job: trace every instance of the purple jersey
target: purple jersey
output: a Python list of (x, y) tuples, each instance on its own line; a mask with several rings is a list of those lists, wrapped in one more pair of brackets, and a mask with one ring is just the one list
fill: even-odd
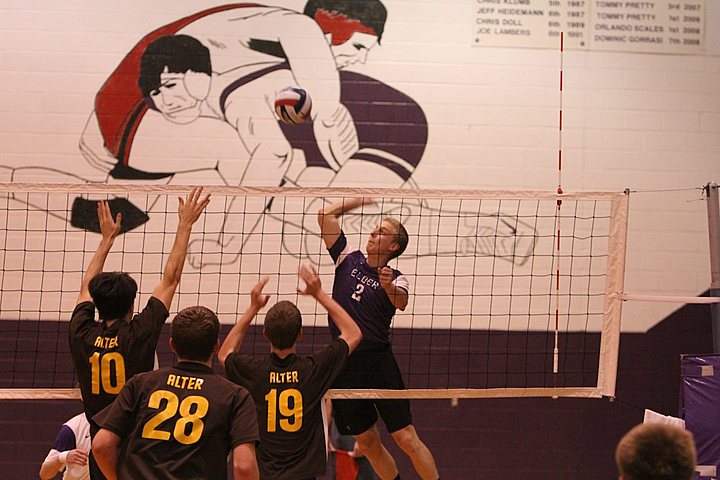
[[(340, 304), (357, 323), (363, 334), (363, 338), (356, 351), (367, 350), (390, 344), (390, 325), (396, 310), (379, 281), (378, 268), (368, 265), (365, 255), (360, 251), (350, 247), (343, 231), (332, 247), (328, 250), (335, 263), (336, 268), (332, 294), (332, 298)], [(409, 283), (404, 275), (397, 270), (393, 269), (393, 282), (395, 286), (409, 292)], [(340, 335), (339, 330), (330, 315), (329, 320), (330, 331), (334, 338)]]

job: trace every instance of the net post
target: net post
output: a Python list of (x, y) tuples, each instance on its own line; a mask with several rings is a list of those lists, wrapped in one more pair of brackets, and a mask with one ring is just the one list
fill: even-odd
[[(709, 244), (711, 271), (711, 281), (709, 295), (713, 297), (720, 296), (720, 209), (718, 199), (718, 185), (714, 182), (709, 182), (705, 187), (708, 222)], [(720, 353), (720, 303), (714, 303), (710, 305), (711, 313), (713, 337), (713, 349), (714, 353)]]
[(598, 373), (598, 388), (601, 394), (606, 397), (614, 397), (616, 384), (620, 337), (622, 305), (622, 294), (624, 290), (624, 276), (626, 256), (627, 234), (627, 220), (629, 205), (629, 190), (626, 190), (624, 195), (617, 197), (612, 201), (611, 212), (611, 221), (608, 250), (613, 253), (607, 259), (606, 289)]

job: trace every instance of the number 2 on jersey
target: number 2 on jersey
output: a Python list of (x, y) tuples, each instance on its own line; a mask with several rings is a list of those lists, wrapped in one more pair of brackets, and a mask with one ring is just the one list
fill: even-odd
[[(278, 389), (271, 389), (265, 397), (267, 401), (267, 432), (275, 432), (278, 424), (283, 431), (290, 432), (296, 432), (302, 427), (303, 410), (302, 395), (300, 391), (291, 388), (281, 391), (278, 397)], [(277, 422), (278, 412), (282, 418)]]
[(352, 299), (359, 302), (361, 301), (361, 295), (364, 290), (364, 285), (362, 284), (357, 284), (356, 287), (355, 291), (351, 296)]
[[(92, 394), (101, 394), (101, 386), (104, 393), (111, 394), (118, 394), (126, 382), (124, 359), (122, 355), (118, 352), (107, 352), (101, 356), (99, 352), (95, 352), (89, 359), (91, 366), (91, 372)], [(113, 369), (115, 374), (113, 378), (112, 374)]]

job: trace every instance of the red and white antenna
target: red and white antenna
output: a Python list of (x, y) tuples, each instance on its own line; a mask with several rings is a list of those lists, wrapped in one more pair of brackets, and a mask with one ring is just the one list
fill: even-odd
[[(559, 364), (559, 316), (560, 282), (560, 272), (561, 232), (560, 225), (562, 200), (558, 198), (556, 204), (555, 225), (556, 223), (555, 264), (555, 316), (554, 347), (553, 354), (553, 373), (557, 375)], [(562, 124), (563, 72), (564, 32), (560, 31), (560, 76), (559, 85), (560, 89), (559, 98), (559, 113), (558, 162), (558, 170), (557, 193), (559, 195), (563, 193), (562, 186)]]

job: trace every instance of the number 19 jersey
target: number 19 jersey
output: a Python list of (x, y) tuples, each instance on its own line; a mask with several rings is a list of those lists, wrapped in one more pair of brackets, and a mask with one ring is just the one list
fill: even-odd
[(297, 480), (323, 475), (326, 468), (326, 445), (322, 417), (322, 401), (325, 393), (342, 370), (349, 353), (349, 347), (343, 339), (336, 339), (327, 347), (311, 356), (300, 356), (293, 353), (282, 359), (272, 352), (269, 356), (257, 357), (236, 353), (231, 354), (226, 358), (225, 367), (228, 378), (249, 390), (255, 401), (260, 432), (260, 442), (256, 451), (261, 480)]

